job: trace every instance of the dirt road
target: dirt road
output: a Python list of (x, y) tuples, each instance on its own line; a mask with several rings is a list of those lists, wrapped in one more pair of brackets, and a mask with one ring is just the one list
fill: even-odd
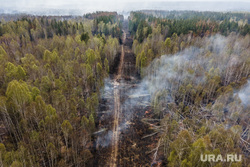
[(120, 102), (120, 97), (119, 84), (120, 86), (119, 80), (121, 79), (124, 59), (124, 54), (125, 56), (124, 49), (124, 45), (126, 38), (126, 34), (124, 30), (123, 33), (123, 43), (121, 47), (121, 55), (120, 62), (118, 68), (118, 72), (115, 78), (114, 85), (114, 119), (113, 128), (112, 145), (112, 150), (111, 154), (110, 167), (116, 167), (117, 165), (116, 161), (117, 161), (118, 146), (119, 136), (119, 119), (121, 111)]
[(146, 110), (145, 106), (134, 104), (135, 100), (131, 98), (130, 94), (136, 88), (138, 83), (140, 82), (136, 67), (136, 58), (132, 50), (133, 38), (128, 31), (128, 23), (124, 23), (123, 29), (124, 28), (120, 53), (117, 57), (114, 65), (112, 69), (111, 77), (106, 80), (104, 89), (100, 103), (100, 107), (97, 118), (98, 120), (98, 129), (100, 129), (96, 135), (96, 140), (93, 165), (91, 166), (102, 167), (120, 167), (141, 166), (145, 166), (151, 163), (150, 154), (146, 153), (149, 151), (148, 146), (153, 143), (151, 138), (142, 139), (142, 137), (152, 133), (144, 123), (140, 121), (144, 116)]

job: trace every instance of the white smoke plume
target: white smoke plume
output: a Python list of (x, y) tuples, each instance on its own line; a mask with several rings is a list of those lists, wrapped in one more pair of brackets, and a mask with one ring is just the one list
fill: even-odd
[[(244, 53), (249, 52), (250, 47), (242, 49), (243, 40), (239, 40), (237, 35), (231, 35), (227, 37), (216, 35), (211, 37), (203, 39), (194, 44), (195, 45), (183, 51), (173, 55), (164, 55), (154, 60), (144, 71), (145, 76), (139, 84), (134, 88), (129, 89), (129, 91), (125, 93), (127, 100), (122, 105), (122, 111), (124, 118), (123, 122), (120, 123), (120, 132), (127, 128), (130, 125), (126, 122), (130, 122), (134, 114), (136, 108), (148, 106), (151, 104), (154, 105), (154, 99), (159, 93), (161, 96), (160, 102), (167, 103), (178, 101), (178, 99), (174, 99), (181, 85), (201, 86), (203, 90), (210, 85), (207, 83), (208, 77), (219, 76), (223, 81), (228, 73), (229, 69), (232, 69), (244, 62), (250, 57)], [(249, 104), (249, 91), (250, 85), (249, 81), (247, 86), (239, 92), (239, 96), (241, 99), (243, 104)], [(113, 87), (104, 88), (110, 91)], [(230, 81), (234, 81), (234, 77), (229, 78)], [(248, 77), (248, 74), (242, 74), (246, 77)], [(143, 109), (141, 114), (144, 115)], [(231, 76), (235, 76), (233, 72)], [(110, 137), (104, 137), (105, 139)]]
[(245, 87), (239, 91), (238, 95), (240, 98), (242, 102), (242, 103), (244, 106), (248, 106), (249, 108), (250, 104), (250, 82), (249, 79)]

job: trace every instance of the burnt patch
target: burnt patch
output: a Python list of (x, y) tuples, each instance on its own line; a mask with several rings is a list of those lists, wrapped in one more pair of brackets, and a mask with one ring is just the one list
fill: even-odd
[(110, 72), (111, 76), (116, 75), (118, 70), (118, 68), (120, 61), (121, 53), (119, 52), (115, 57), (113, 64), (110, 65)]

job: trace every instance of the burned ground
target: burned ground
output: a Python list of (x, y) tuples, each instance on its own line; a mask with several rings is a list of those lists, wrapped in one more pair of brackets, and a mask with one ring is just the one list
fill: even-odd
[[(119, 119), (119, 132), (118, 151), (116, 163), (116, 166), (122, 166), (126, 167), (131, 166), (151, 166), (152, 156), (151, 150), (156, 146), (151, 144), (156, 142), (155, 136), (143, 138), (153, 132), (149, 125), (142, 122), (142, 118), (150, 117), (151, 111), (150, 107), (144, 106), (126, 106), (125, 104), (129, 98), (128, 93), (131, 89), (135, 89), (140, 81), (135, 65), (136, 61), (136, 57), (132, 51), (133, 40), (126, 30), (126, 39), (123, 45), (124, 47), (124, 58), (122, 72), (121, 77), (118, 82), (120, 83), (119, 88), (120, 102), (122, 107)], [(114, 96), (113, 98), (114, 89), (109, 89), (109, 91), (100, 101), (100, 106), (99, 111), (97, 116), (98, 120), (97, 126), (100, 131), (95, 134), (96, 141), (94, 151), (95, 156), (93, 160), (94, 166), (109, 166), (109, 163), (112, 150), (112, 129), (114, 117), (114, 110), (113, 106), (114, 102)], [(121, 52), (115, 59), (115, 63), (111, 69), (111, 77), (114, 81), (114, 77), (117, 73), (120, 59)]]

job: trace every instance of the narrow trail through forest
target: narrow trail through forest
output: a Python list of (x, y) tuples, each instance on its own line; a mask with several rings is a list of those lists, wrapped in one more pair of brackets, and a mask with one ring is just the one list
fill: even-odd
[(120, 62), (118, 68), (118, 72), (114, 80), (114, 118), (113, 129), (112, 144), (112, 148), (110, 166), (112, 167), (116, 167), (117, 165), (116, 161), (117, 161), (118, 146), (119, 136), (119, 119), (121, 110), (120, 103), (120, 99), (119, 84), (120, 86), (119, 80), (121, 79), (123, 66), (124, 58), (124, 45), (126, 38), (126, 33), (123, 29), (123, 43), (121, 47), (121, 55)]

